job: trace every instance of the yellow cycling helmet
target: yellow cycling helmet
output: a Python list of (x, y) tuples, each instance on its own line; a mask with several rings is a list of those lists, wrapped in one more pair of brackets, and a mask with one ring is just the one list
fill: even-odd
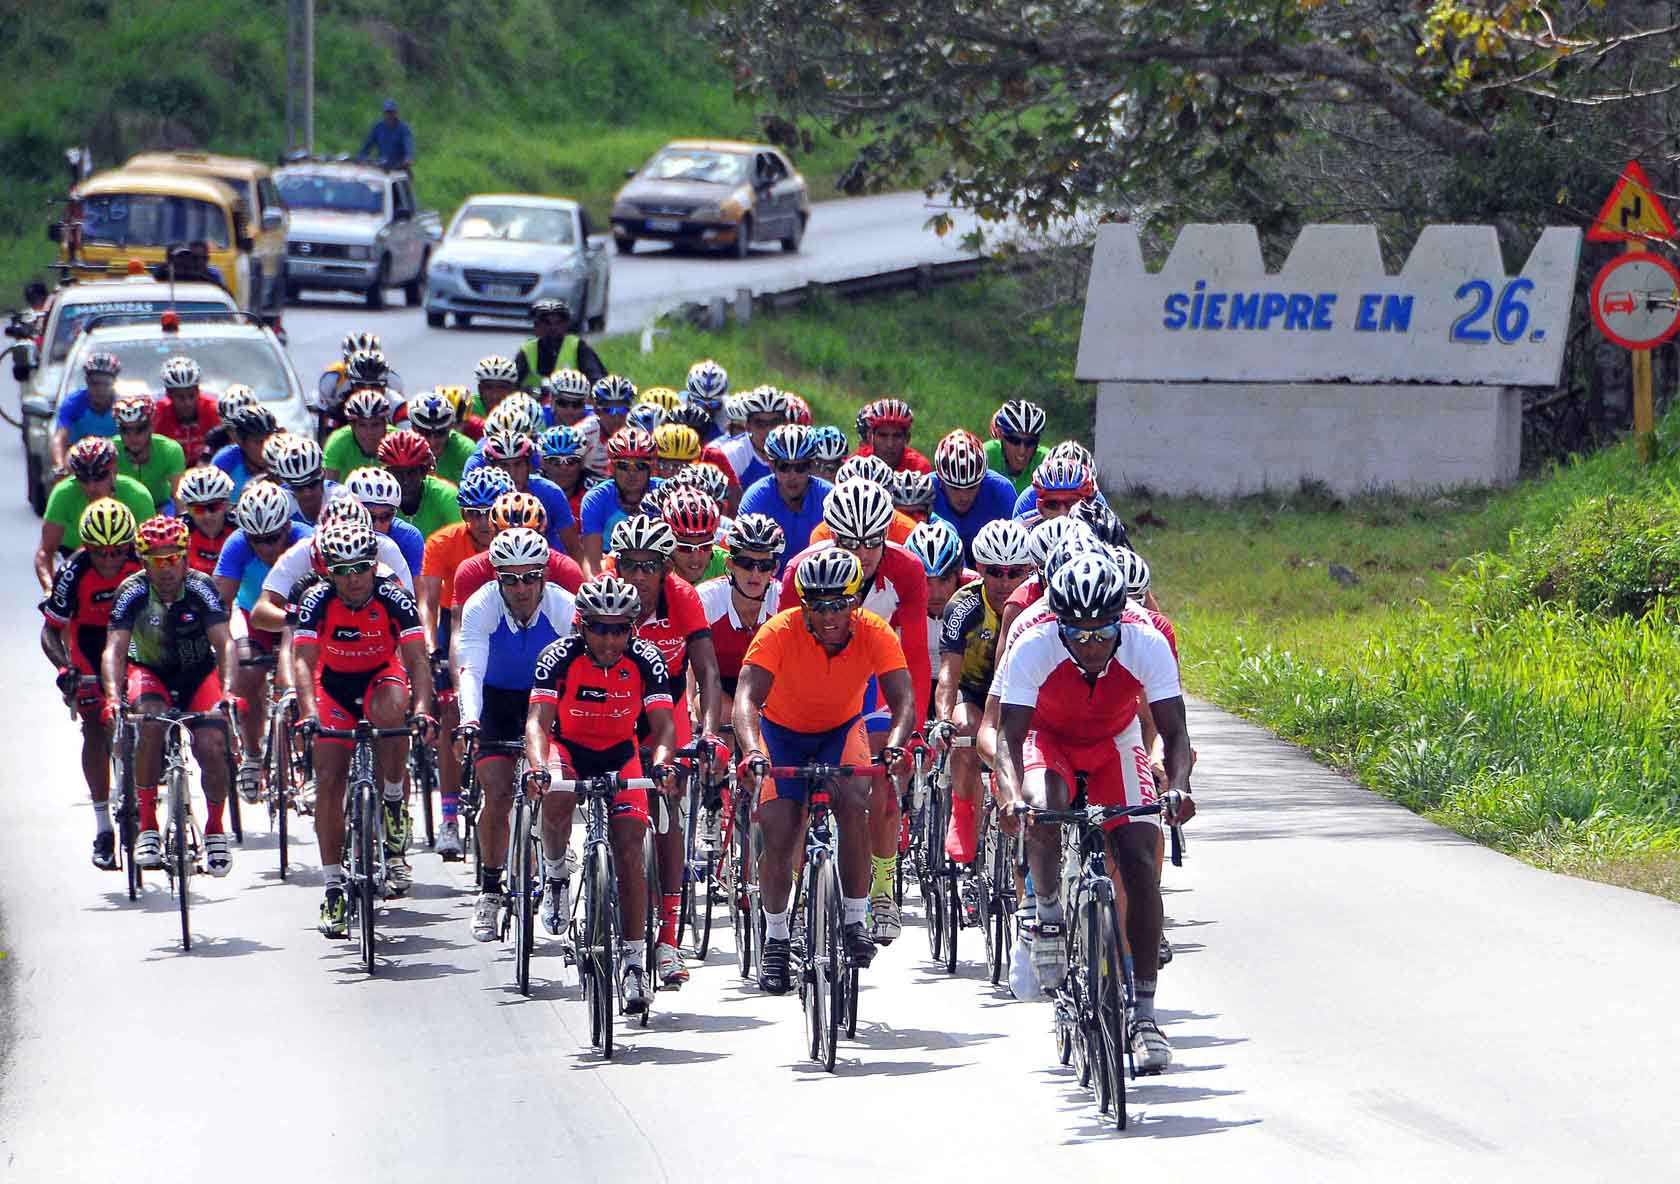
[(103, 497), (92, 502), (83, 511), (78, 524), (80, 536), (85, 545), (104, 547), (128, 546), (134, 543), (137, 530), (136, 520), (131, 510), (121, 502), (111, 497)]
[(467, 387), (458, 385), (444, 385), (436, 387), (434, 393), (443, 397), (449, 401), (455, 409), (457, 422), (461, 421), (464, 416), (472, 396)]
[(801, 561), (795, 571), (795, 590), (801, 601), (856, 596), (862, 584), (862, 564), (852, 552), (836, 547), (815, 551)]
[(669, 387), (658, 386), (642, 390), (639, 394), (640, 401), (653, 403), (659, 406), (664, 413), (669, 414), (677, 409), (683, 402), (682, 398), (677, 391)]
[(688, 463), (698, 459), (701, 452), (701, 443), (699, 435), (691, 426), (675, 423), (664, 423), (657, 427), (653, 434), (659, 460)]

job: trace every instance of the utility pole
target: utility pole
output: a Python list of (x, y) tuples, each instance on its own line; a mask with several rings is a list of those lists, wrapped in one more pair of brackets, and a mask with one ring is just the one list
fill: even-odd
[(288, 0), (287, 7), (285, 138), (287, 151), (314, 152), (314, 0)]

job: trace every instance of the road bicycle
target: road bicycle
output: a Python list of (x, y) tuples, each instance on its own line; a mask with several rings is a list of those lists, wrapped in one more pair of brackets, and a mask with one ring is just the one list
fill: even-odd
[(716, 870), (717, 887), (727, 906), (735, 942), (737, 965), (742, 978), (752, 980), (758, 951), (762, 951), (764, 934), (754, 844), (754, 800), (743, 792), (733, 769), (724, 787), (720, 812)]
[[(1061, 939), (1068, 943), (1068, 973), (1054, 993), (1056, 1046), (1059, 1063), (1073, 1063), (1080, 1086), (1092, 1085), (1100, 1113), (1111, 1114), (1117, 1129), (1125, 1129), (1128, 1121), (1125, 1096), (1126, 1075), (1137, 1076), (1128, 1036), (1136, 998), (1131, 958), (1126, 951), (1120, 911), (1108, 866), (1104, 824), (1118, 819), (1150, 816), (1178, 808), (1179, 796), (1170, 792), (1163, 799), (1135, 806), (1086, 806), (1063, 811), (1027, 810), (1034, 823), (1063, 825), (1063, 898), (1068, 919)], [(1172, 826), (1172, 863), (1182, 865), (1183, 848), (1179, 826)], [(1075, 800), (1083, 800), (1084, 778), (1080, 775)], [(1045, 940), (1042, 926), (1037, 940)]]
[(513, 762), (512, 779), (516, 788), (504, 865), (505, 873), (502, 902), (498, 920), (498, 936), (504, 941), (513, 933), (515, 950), (515, 985), (522, 995), (529, 995), (530, 965), (535, 939), (535, 919), (542, 893), (542, 858), (539, 828), (542, 789), (534, 788), (540, 779), (529, 778), (525, 771), (525, 748), (523, 742), (479, 742), (485, 753), (505, 755)]

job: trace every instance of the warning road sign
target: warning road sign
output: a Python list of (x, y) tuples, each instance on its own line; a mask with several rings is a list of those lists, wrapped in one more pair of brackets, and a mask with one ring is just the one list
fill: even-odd
[(1641, 252), (1620, 256), (1600, 270), (1591, 287), (1590, 308), (1594, 321), (1609, 340), (1628, 349), (1641, 350), (1649, 349), (1673, 336), (1680, 327), (1680, 269), (1659, 256)]
[(1647, 176), (1637, 161), (1630, 161), (1617, 181), (1587, 235), (1588, 241), (1603, 242), (1667, 240), (1676, 234), (1675, 226), (1657, 198)]

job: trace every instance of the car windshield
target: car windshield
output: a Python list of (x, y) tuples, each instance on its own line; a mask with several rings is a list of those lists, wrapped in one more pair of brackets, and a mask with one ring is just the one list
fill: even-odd
[(114, 339), (98, 332), (82, 337), (67, 368), (66, 391), (80, 385), (80, 357), (92, 348), (116, 354), (124, 381), (143, 382), (154, 392), (161, 392), (160, 370), (168, 359), (181, 354), (196, 360), (202, 371), (201, 390), (217, 394), (233, 383), (245, 383), (265, 402), (281, 402), (291, 398), (294, 392), (281, 354), (274, 342), (255, 332), (224, 336), (195, 336), (189, 332), (136, 339)]
[(686, 181), (732, 185), (740, 184), (748, 178), (749, 157), (744, 154), (702, 149), (675, 148), (667, 147), (656, 154), (643, 169), (643, 177), (654, 180)]
[(289, 174), (277, 178), (276, 183), (287, 206), (293, 209), (308, 209), (369, 214), (381, 214), (384, 209), (384, 185), (378, 181), (321, 174)]
[(552, 245), (574, 245), (572, 213), (568, 210), (549, 207), (474, 203), (462, 209), (452, 228), (451, 237), (466, 240), (493, 240)]
[(170, 306), (184, 312), (204, 312), (225, 311), (232, 308), (231, 302), (192, 301), (177, 301), (172, 306), (166, 298), (74, 302), (65, 302), (60, 305), (58, 321), (49, 352), (49, 361), (56, 362), (63, 360), (81, 329), (90, 318), (100, 315), (123, 313), (158, 313)]
[(84, 198), (83, 231), (85, 241), (124, 247), (160, 247), (203, 240), (214, 248), (225, 249), (229, 244), (229, 227), (225, 212), (218, 206), (191, 198), (145, 194), (111, 194)]

